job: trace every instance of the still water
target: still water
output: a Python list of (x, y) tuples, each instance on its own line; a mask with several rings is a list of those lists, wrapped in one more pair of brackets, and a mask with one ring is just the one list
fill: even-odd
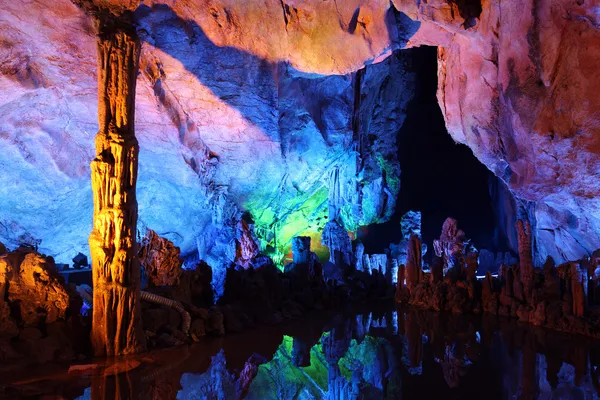
[(135, 357), (108, 362), (100, 360), (78, 366), (56, 365), (37, 368), (0, 368), (0, 398), (15, 399), (261, 399), (507, 399), (598, 399), (600, 391), (600, 342), (490, 317), (461, 316), (404, 309), (384, 309), (376, 311), (314, 314), (284, 325), (261, 328), (222, 338), (209, 338), (193, 346), (158, 351)]

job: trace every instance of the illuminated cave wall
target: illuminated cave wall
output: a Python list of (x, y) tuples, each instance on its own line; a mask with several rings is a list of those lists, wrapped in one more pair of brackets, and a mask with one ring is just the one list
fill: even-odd
[[(598, 14), (593, 3), (556, 0), (551, 2), (483, 1), (480, 10), (465, 12), (459, 2), (441, 0), (345, 1), (249, 1), (236, 2), (189, 0), (168, 3), (98, 0), (103, 5), (135, 9), (144, 43), (136, 104), (136, 127), (141, 149), (138, 194), (140, 222), (180, 245), (184, 254), (225, 262), (232, 257), (233, 222), (247, 208), (255, 218), (260, 236), (284, 255), (291, 235), (317, 231), (324, 223), (332, 180), (338, 182), (345, 205), (339, 212), (347, 228), (387, 219), (397, 188), (398, 165), (385, 152), (395, 145), (388, 133), (397, 130), (403, 119), (402, 107), (410, 92), (410, 76), (402, 74), (401, 57), (392, 50), (423, 45), (438, 46), (438, 98), (451, 138), (470, 147), (477, 158), (506, 183), (514, 195), (528, 205), (527, 212), (533, 223), (538, 261), (551, 254), (559, 261), (581, 257), (600, 247), (599, 125), (598, 120), (600, 78), (595, 72), (600, 35)], [(91, 20), (68, 0), (47, 3), (16, 0), (0, 5), (0, 144), (0, 240), (11, 248), (28, 241), (63, 262), (86, 250), (92, 211), (89, 171), (96, 130), (96, 51)]]
[[(182, 248), (182, 254), (207, 260), (214, 268), (232, 261), (235, 253), (235, 222), (245, 210), (250, 213), (263, 248), (283, 264), (289, 255), (291, 237), (309, 234), (319, 255), (326, 260), (328, 251), (320, 245), (320, 232), (327, 221), (331, 185), (338, 187), (342, 218), (349, 231), (366, 224), (384, 221), (392, 214), (399, 189), (399, 167), (395, 152), (395, 135), (404, 118), (405, 107), (412, 95), (411, 79), (404, 69), (409, 56), (399, 52), (356, 73), (329, 75), (301, 72), (287, 63), (214, 42), (200, 22), (187, 19), (166, 5), (142, 6), (135, 12), (143, 45), (136, 102), (136, 131), (140, 144), (138, 195), (140, 227), (150, 227)], [(93, 156), (96, 121), (96, 52), (90, 20), (68, 1), (60, 1), (56, 6), (39, 9), (15, 3), (0, 17), (4, 28), (2, 50), (11, 59), (0, 75), (3, 117), (0, 127), (3, 146), (0, 207), (0, 241), (12, 247), (28, 241), (39, 245), (41, 251), (56, 257), (58, 262), (67, 262), (80, 251), (87, 254), (87, 240), (91, 227), (92, 202), (89, 178), (89, 162)], [(334, 169), (341, 178), (332, 179)]]

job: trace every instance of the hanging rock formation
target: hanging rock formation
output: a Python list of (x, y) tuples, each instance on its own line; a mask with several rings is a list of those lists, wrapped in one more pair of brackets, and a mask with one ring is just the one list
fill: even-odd
[(341, 263), (347, 266), (352, 265), (352, 244), (347, 231), (338, 223), (334, 221), (331, 221), (326, 224), (322, 234), (322, 244), (329, 248), (330, 256), (329, 262), (336, 264)]

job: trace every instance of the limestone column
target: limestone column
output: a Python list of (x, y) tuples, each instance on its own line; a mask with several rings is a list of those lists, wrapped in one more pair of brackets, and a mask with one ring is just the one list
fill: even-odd
[(97, 45), (98, 63), (98, 110), (99, 130), (96, 137), (96, 157), (91, 164), (92, 187), (94, 200), (93, 229), (89, 239), (93, 272), (93, 322), (91, 338), (95, 356), (105, 356), (136, 353), (145, 349), (145, 338), (142, 330), (140, 302), (140, 268), (137, 253), (136, 235), (138, 212), (136, 196), (136, 186), (139, 148), (134, 129), (134, 115), (136, 82), (139, 66), (140, 42), (134, 27), (128, 20), (126, 15), (116, 16), (108, 14), (99, 16)]
[(520, 270), (520, 279), (523, 285), (526, 303), (531, 303), (531, 299), (533, 290), (533, 272), (531, 230), (531, 226), (527, 219), (524, 224), (523, 220), (518, 220), (516, 224), (518, 239), (519, 260)]
[(407, 255), (406, 275), (407, 286), (412, 296), (414, 292), (421, 279), (422, 257), (422, 250), (421, 241), (417, 234), (413, 234), (410, 238)]

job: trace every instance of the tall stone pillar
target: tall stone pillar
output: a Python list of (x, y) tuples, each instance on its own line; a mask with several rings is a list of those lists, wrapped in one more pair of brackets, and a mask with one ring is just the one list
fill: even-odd
[(97, 53), (98, 57), (98, 112), (99, 130), (96, 137), (96, 157), (91, 164), (91, 174), (94, 205), (93, 230), (89, 239), (93, 272), (93, 322), (91, 338), (95, 356), (130, 354), (144, 350), (146, 345), (141, 323), (140, 294), (140, 268), (137, 252), (136, 236), (138, 212), (136, 196), (136, 186), (139, 148), (134, 129), (134, 118), (136, 82), (139, 66), (140, 42), (134, 27), (125, 15), (117, 17), (109, 14), (101, 14), (98, 19)]
[(531, 226), (527, 219), (524, 224), (523, 220), (518, 220), (516, 224), (518, 240), (519, 260), (520, 270), (520, 279), (523, 285), (524, 293), (526, 302), (530, 304), (533, 290), (533, 274), (532, 247)]
[(421, 278), (422, 258), (422, 254), (421, 241), (417, 234), (413, 234), (410, 238), (407, 255), (406, 275), (407, 286), (412, 296), (416, 287), (420, 282)]

